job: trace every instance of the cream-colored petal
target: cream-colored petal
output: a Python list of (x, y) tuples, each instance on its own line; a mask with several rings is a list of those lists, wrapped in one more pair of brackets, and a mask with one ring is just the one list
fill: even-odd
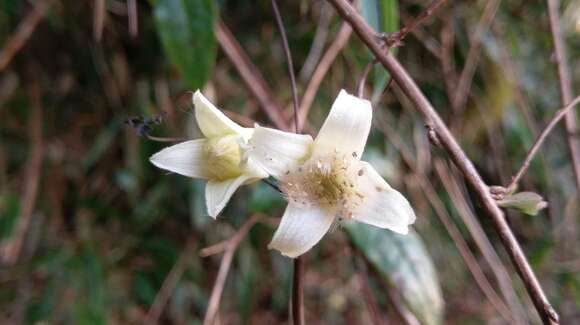
[(193, 94), (193, 102), (195, 106), (195, 115), (199, 127), (204, 136), (210, 138), (234, 134), (239, 134), (244, 136), (244, 138), (249, 138), (251, 135), (251, 129), (244, 128), (234, 122), (230, 119), (214, 105), (198, 90)]
[(274, 235), (272, 240), (268, 247), (279, 251), (284, 255), (293, 258), (300, 256), (314, 246), (328, 231), (334, 220), (334, 215), (318, 208), (291, 203), (289, 203), (283, 216), (280, 224)]
[(260, 179), (269, 177), (271, 175), (261, 166), (263, 165), (258, 162), (251, 156), (246, 156), (244, 162), (243, 160), (242, 166), (244, 173), (253, 177)]
[(234, 193), (241, 185), (246, 184), (259, 179), (251, 175), (243, 174), (244, 175), (222, 181), (208, 180), (205, 191), (208, 214), (215, 219), (226, 205)]
[(160, 168), (186, 176), (197, 178), (207, 178), (207, 162), (204, 148), (206, 143), (206, 139), (198, 139), (196, 140), (186, 141), (166, 148), (158, 152), (150, 157), (150, 162)]
[(249, 142), (250, 146), (248, 152), (249, 157), (254, 160), (263, 167), (266, 172), (276, 178), (280, 178), (287, 172), (309, 157), (313, 141), (310, 135), (303, 135), (285, 132), (274, 129), (256, 126), (254, 132)]
[(389, 229), (395, 232), (403, 234), (407, 234), (409, 225), (414, 223), (416, 218), (413, 210), (406, 198), (400, 193), (391, 187), (376, 171), (371, 165), (362, 161), (364, 171), (362, 177), (365, 184), (363, 188), (365, 198), (362, 203), (353, 216), (355, 220), (372, 225), (377, 227)]
[(341, 90), (315, 140), (314, 150), (313, 155), (323, 155), (336, 152), (337, 151), (347, 155), (352, 155), (360, 159), (363, 151), (370, 131), (372, 119), (372, 110), (371, 103), (367, 100), (361, 99), (351, 95), (345, 91)]

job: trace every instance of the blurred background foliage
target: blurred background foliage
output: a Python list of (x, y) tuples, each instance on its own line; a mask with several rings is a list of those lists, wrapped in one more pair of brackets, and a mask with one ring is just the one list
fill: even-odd
[[(155, 322), (177, 324), (202, 323), (222, 256), (200, 257), (200, 249), (230, 238), (253, 214), (265, 215), (241, 242), (235, 254), (219, 307), (218, 323), (287, 323), (292, 262), (267, 248), (285, 201), (263, 182), (240, 190), (217, 222), (205, 214), (202, 183), (153, 168), (147, 157), (169, 144), (149, 140), (145, 135), (191, 138), (200, 136), (192, 117), (191, 91), (199, 88), (239, 123), (273, 125), (214, 36), (214, 27), (221, 19), (258, 69), (289, 124), (291, 95), (286, 63), (269, 1), (155, 0), (36, 1), (0, 0), (0, 277), (0, 322), (7, 323), (117, 324)], [(332, 232), (308, 254), (305, 287), (306, 320), (311, 324), (368, 324), (379, 319), (395, 323), (462, 324), (539, 323), (538, 318), (485, 215), (443, 153), (429, 145), (422, 120), (395, 85), (386, 89), (390, 76), (377, 66), (367, 81), (366, 94), (375, 103), (375, 121), (365, 158), (373, 163), (386, 179), (409, 198), (418, 216), (413, 233), (406, 237), (362, 225), (350, 225)], [(560, 103), (545, 1), (448, 1), (395, 52), (449, 125), (488, 184), (506, 184), (535, 138)], [(507, 217), (549, 296), (567, 325), (580, 320), (580, 261), (577, 232), (580, 209), (563, 127), (556, 128), (520, 185), (522, 189), (540, 193), (550, 204), (535, 217), (510, 210)], [(298, 77), (299, 95), (303, 94), (322, 55), (336, 42), (342, 21), (325, 1), (280, 2)], [(340, 88), (353, 92), (371, 54), (354, 35), (329, 67), (315, 96), (304, 132), (315, 134)], [(358, 4), (365, 18), (377, 31), (394, 32), (428, 5), (428, 0), (361, 0)], [(573, 80), (580, 80), (580, 3), (564, 0), (561, 9)], [(479, 46), (471, 89), (462, 108), (452, 105), (457, 80), (475, 43)], [(162, 115), (163, 122), (139, 133), (124, 123), (127, 118)], [(14, 55), (4, 62), (23, 26), (32, 29)], [(485, 11), (492, 11), (492, 22), (480, 29)], [(489, 3), (500, 3), (496, 13)]]

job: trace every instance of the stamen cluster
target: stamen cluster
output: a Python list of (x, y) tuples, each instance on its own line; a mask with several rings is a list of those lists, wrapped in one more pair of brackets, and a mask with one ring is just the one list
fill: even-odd
[(280, 181), (281, 189), (289, 201), (308, 206), (320, 206), (330, 210), (338, 217), (351, 218), (355, 210), (364, 200), (365, 196), (361, 190), (361, 182), (360, 178), (363, 174), (363, 169), (361, 164), (356, 158), (337, 153), (324, 156), (313, 157), (296, 169), (288, 171)]

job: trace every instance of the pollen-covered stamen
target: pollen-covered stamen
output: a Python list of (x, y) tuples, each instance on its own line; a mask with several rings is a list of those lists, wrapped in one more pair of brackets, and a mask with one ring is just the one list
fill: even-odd
[(207, 168), (210, 179), (217, 180), (224, 180), (240, 176), (242, 173), (240, 166), (242, 155), (239, 142), (241, 138), (237, 135), (231, 135), (227, 136), (209, 139), (204, 147), (207, 161)]
[(289, 171), (281, 181), (281, 188), (289, 201), (300, 204), (318, 206), (331, 211), (338, 217), (351, 218), (356, 208), (364, 201), (365, 196), (360, 189), (362, 172), (362, 165), (356, 158), (338, 153), (329, 155), (313, 157), (298, 168)]

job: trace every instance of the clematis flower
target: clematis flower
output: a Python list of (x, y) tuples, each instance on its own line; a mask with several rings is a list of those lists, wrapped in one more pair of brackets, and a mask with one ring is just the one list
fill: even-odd
[(198, 91), (193, 94), (193, 101), (195, 108), (195, 116), (199, 127), (205, 138), (187, 141), (166, 148), (153, 155), (149, 160), (157, 167), (182, 175), (194, 178), (207, 179), (205, 195), (208, 214), (214, 218), (220, 213), (238, 187), (244, 184), (252, 183), (269, 175), (256, 164), (251, 158), (244, 157), (248, 141), (254, 130), (250, 128), (244, 128), (234, 122), (227, 117)]
[(294, 258), (306, 252), (318, 242), (336, 221), (354, 220), (403, 234), (408, 233), (408, 226), (415, 221), (415, 215), (412, 208), (404, 196), (390, 186), (369, 163), (360, 160), (371, 128), (372, 110), (370, 102), (353, 96), (342, 90), (333, 104), (330, 112), (315, 140), (308, 135), (300, 135), (257, 126), (250, 142), (251, 150), (249, 154), (256, 159), (268, 173), (278, 179), (281, 190), (289, 202), (269, 247), (278, 250), (284, 255)]

